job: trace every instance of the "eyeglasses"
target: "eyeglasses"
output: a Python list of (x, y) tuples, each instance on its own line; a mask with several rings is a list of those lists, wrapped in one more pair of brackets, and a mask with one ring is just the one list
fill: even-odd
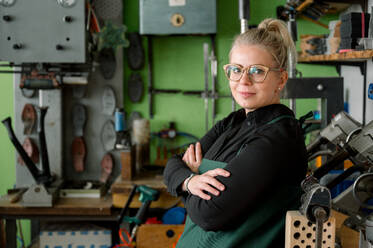
[(246, 70), (249, 78), (252, 82), (256, 83), (260, 83), (264, 81), (269, 71), (278, 71), (282, 72), (284, 70), (281, 68), (272, 68), (262, 65), (251, 65), (247, 67), (244, 67), (240, 65), (234, 64), (228, 64), (223, 66), (226, 76), (230, 81), (239, 81), (242, 77)]

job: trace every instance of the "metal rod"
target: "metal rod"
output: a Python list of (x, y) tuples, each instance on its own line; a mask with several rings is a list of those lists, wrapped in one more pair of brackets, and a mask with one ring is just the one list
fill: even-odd
[(208, 43), (204, 43), (203, 45), (204, 63), (204, 95), (205, 113), (205, 127), (206, 133), (208, 130), (208, 107), (208, 95), (209, 73), (209, 58), (208, 53), (209, 47)]
[(152, 73), (152, 63), (153, 57), (152, 40), (151, 36), (148, 36), (147, 40), (148, 48), (148, 89), (149, 107), (149, 115), (151, 120), (154, 116), (153, 107), (153, 92)]
[(367, 79), (367, 62), (366, 60), (363, 64), (363, 72), (364, 76), (363, 87), (363, 106), (362, 125), (364, 126), (366, 123), (366, 97)]
[(216, 90), (217, 78), (217, 62), (216, 53), (215, 36), (213, 35), (211, 35), (211, 47), (212, 45), (211, 54), (211, 58), (210, 56), (211, 62), (211, 68), (212, 86), (211, 90), (212, 104), (212, 125), (216, 124), (215, 123), (216, 115), (216, 100), (217, 94)]

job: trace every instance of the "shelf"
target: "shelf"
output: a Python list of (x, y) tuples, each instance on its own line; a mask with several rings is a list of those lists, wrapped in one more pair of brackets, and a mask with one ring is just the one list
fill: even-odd
[(329, 62), (362, 62), (373, 57), (373, 50), (364, 50), (362, 51), (353, 51), (335, 54), (325, 55), (302, 56), (298, 56), (298, 62), (301, 63), (308, 63)]

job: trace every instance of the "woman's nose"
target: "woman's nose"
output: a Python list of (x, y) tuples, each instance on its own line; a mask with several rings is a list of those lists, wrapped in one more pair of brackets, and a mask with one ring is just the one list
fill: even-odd
[(253, 83), (251, 80), (247, 70), (243, 71), (243, 74), (239, 82), (241, 83), (248, 84), (252, 85)]

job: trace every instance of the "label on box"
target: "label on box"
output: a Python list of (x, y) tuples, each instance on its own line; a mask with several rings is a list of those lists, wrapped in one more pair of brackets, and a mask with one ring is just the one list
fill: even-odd
[(186, 2), (186, 0), (169, 0), (169, 5), (170, 7), (177, 6), (185, 6)]

